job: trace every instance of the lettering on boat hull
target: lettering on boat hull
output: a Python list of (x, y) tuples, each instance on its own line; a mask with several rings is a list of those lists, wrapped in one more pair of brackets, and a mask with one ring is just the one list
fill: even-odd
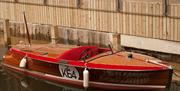
[(59, 64), (59, 70), (62, 77), (66, 78), (79, 80), (79, 73), (77, 69), (75, 67), (63, 65), (61, 64)]

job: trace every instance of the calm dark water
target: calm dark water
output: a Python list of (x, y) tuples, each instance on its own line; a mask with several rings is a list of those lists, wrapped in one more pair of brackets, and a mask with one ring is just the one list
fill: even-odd
[(70, 87), (71, 86), (62, 85), (58, 84), (58, 85), (42, 80), (30, 77), (20, 74), (15, 73), (9, 70), (3, 69), (1, 69), (0, 76), (0, 91), (82, 91), (85, 89), (81, 89)]
[[(103, 91), (105, 90), (89, 89), (88, 90), (76, 88), (74, 87), (61, 84), (56, 84), (43, 80), (42, 80), (28, 76), (27, 76), (13, 72), (9, 70), (5, 69), (0, 65), (0, 91)], [(169, 91), (180, 91), (180, 82), (176, 82), (178, 81), (174, 82), (173, 82), (171, 86), (171, 90)], [(3, 46), (1, 42), (3, 41), (0, 41), (0, 63), (1, 65), (2, 56), (7, 50), (7, 48)], [(155, 90), (150, 90), (153, 91)]]

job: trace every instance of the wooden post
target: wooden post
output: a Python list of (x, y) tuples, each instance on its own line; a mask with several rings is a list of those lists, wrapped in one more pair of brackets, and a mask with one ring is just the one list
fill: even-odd
[(45, 5), (47, 5), (48, 1), (49, 0), (44, 0), (43, 3)]
[(58, 33), (58, 27), (56, 26), (52, 26), (51, 29), (51, 42), (52, 44), (56, 44), (57, 43)]
[(76, 6), (77, 8), (81, 8), (81, 0), (76, 0)]
[(121, 48), (121, 41), (120, 43), (121, 38), (119, 33), (114, 33), (112, 37), (113, 37), (112, 40), (113, 48), (116, 50), (120, 50)]
[(10, 32), (10, 27), (9, 20), (7, 19), (5, 20), (4, 21), (4, 40), (5, 44), (4, 42), (5, 46), (9, 47), (10, 44), (11, 46), (11, 39), (10, 35), (11, 37)]
[(163, 0), (163, 9), (164, 7), (163, 14), (164, 16), (168, 16), (169, 10), (168, 12), (168, 8), (169, 4), (168, 6), (169, 0)]

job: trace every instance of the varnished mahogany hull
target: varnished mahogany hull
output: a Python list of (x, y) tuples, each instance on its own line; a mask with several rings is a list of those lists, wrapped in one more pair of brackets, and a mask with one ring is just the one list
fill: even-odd
[[(170, 85), (172, 73), (172, 69), (158, 70), (152, 71), (154, 70), (148, 71), (140, 71), (112, 70), (108, 70), (100, 69), (88, 68), (90, 76), (90, 88), (107, 89), (113, 90), (136, 89), (168, 89)], [(68, 67), (72, 67), (71, 66), (64, 64), (59, 64), (51, 63), (39, 60), (28, 58), (26, 68), (20, 68), (19, 65), (20, 61), (23, 57), (24, 56), (17, 55), (13, 55), (13, 56), (9, 53), (7, 53), (6, 57), (3, 62), (4, 67), (8, 68), (9, 69), (23, 74), (28, 75), (53, 82), (62, 84), (66, 84), (83, 88), (83, 73), (84, 67), (77, 67), (79, 66), (74, 67), (79, 73), (79, 79), (77, 80), (68, 79), (63, 77), (59, 70), (59, 65), (64, 65)]]

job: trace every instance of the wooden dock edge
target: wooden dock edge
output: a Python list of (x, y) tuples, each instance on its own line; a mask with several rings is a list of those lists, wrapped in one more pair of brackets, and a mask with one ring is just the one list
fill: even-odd
[(169, 41), (165, 40), (156, 39), (141, 37), (126, 35), (121, 35), (121, 44), (122, 46), (135, 48), (147, 50), (161, 52), (165, 53), (176, 54), (180, 55), (180, 42)]

